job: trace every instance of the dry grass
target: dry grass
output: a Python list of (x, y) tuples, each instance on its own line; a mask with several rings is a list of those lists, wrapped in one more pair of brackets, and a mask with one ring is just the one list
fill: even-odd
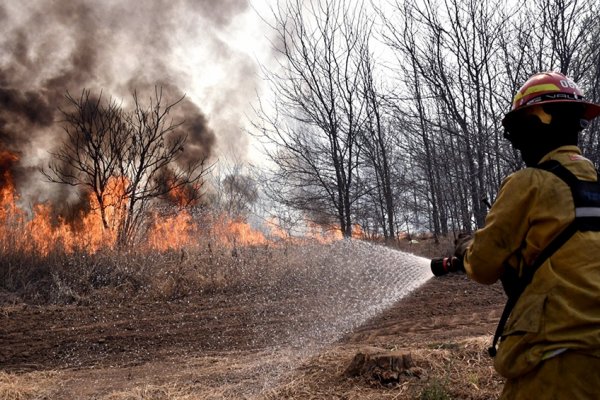
[[(183, 250), (163, 252), (131, 249), (127, 251), (101, 250), (94, 254), (79, 253), (67, 254), (58, 249), (46, 256), (5, 249), (0, 252), (0, 305), (23, 302), (33, 304), (88, 304), (100, 301), (130, 301), (138, 297), (171, 300), (181, 299), (193, 294), (235, 289), (264, 281), (276, 282), (285, 278), (292, 268), (301, 269), (306, 267), (294, 261), (303, 244), (282, 242), (266, 245), (234, 247), (200, 237), (197, 246)], [(417, 243), (401, 242), (394, 245), (397, 249), (428, 257), (450, 254), (452, 247), (452, 238), (444, 238), (437, 244), (431, 239), (422, 240)]]
[(433, 400), (456, 399), (484, 400), (498, 398), (503, 382), (493, 370), (491, 359), (485, 354), (489, 338), (471, 338), (452, 343), (435, 343), (401, 350), (411, 353), (416, 364), (422, 371), (421, 377), (406, 376), (399, 384), (392, 387), (377, 385), (365, 377), (349, 378), (344, 377), (344, 371), (358, 350), (356, 347), (339, 346), (309, 360), (302, 365), (293, 379), (266, 395), (266, 399), (272, 400), (279, 399), (343, 399), (348, 400), (357, 399), (429, 399)]
[[(357, 345), (338, 345), (305, 360), (283, 350), (260, 353), (234, 353), (183, 360), (174, 370), (146, 366), (145, 371), (158, 369), (164, 378), (161, 382), (150, 374), (139, 382), (115, 383), (116, 390), (94, 396), (95, 400), (177, 400), (260, 399), (264, 400), (297, 399), (317, 400), (342, 399), (346, 400), (405, 399), (437, 400), (456, 399), (484, 400), (498, 398), (503, 383), (494, 372), (490, 360), (484, 353), (489, 337), (467, 339), (455, 342), (423, 344), (412, 348), (398, 349), (391, 344), (389, 349), (410, 352), (416, 364), (422, 371), (421, 376), (405, 376), (398, 385), (387, 387), (375, 384), (365, 377), (350, 378), (344, 377), (344, 371), (358, 350)], [(19, 374), (0, 373), (0, 400), (60, 399), (56, 396), (63, 381), (69, 379), (68, 373), (44, 372)]]
[(103, 398), (103, 400), (193, 400), (199, 398), (191, 392), (193, 391), (189, 389), (178, 388), (175, 384), (161, 386), (153, 385), (145, 385), (141, 387), (125, 391), (120, 391), (114, 392)]
[(287, 247), (259, 246), (233, 249), (225, 246), (210, 246), (206, 245), (183, 251), (159, 252), (140, 251), (122, 252), (103, 250), (91, 255), (82, 253), (68, 255), (59, 253), (44, 257), (28, 254), (12, 253), (0, 255), (0, 305), (23, 302), (33, 304), (86, 304), (98, 302), (132, 300), (139, 297), (167, 300), (181, 299), (193, 294), (233, 289), (266, 279), (279, 279), (286, 274), (276, 268), (265, 269), (264, 265), (285, 264)]
[(25, 373), (19, 374), (0, 371), (0, 400), (49, 400), (54, 398), (53, 395), (56, 391), (60, 377), (59, 373), (46, 371)]

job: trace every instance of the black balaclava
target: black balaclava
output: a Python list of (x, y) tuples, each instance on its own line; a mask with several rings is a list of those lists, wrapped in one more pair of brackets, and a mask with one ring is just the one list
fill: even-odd
[(532, 107), (542, 107), (550, 121), (543, 122), (541, 118), (533, 113), (531, 108), (522, 110), (513, 114), (503, 122), (506, 129), (505, 136), (511, 143), (515, 149), (519, 150), (523, 160), (528, 167), (535, 167), (545, 155), (556, 148), (566, 145), (577, 145), (579, 132), (587, 125), (587, 121), (582, 120), (583, 108), (579, 103), (549, 103)]

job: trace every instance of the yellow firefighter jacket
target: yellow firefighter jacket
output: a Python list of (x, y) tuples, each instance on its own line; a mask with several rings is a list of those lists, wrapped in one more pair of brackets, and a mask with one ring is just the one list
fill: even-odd
[[(530, 371), (553, 352), (568, 349), (600, 357), (600, 232), (578, 232), (542, 264), (516, 304), (505, 327), (495, 360), (495, 368), (504, 377), (514, 379)], [(553, 173), (534, 168), (525, 168), (507, 177), (503, 183), (497, 198), (486, 219), (485, 227), (477, 231), (465, 255), (465, 268), (469, 276), (477, 282), (491, 284), (499, 279), (506, 268), (515, 268), (519, 273), (532, 264), (538, 254), (551, 242), (554, 237), (574, 219), (574, 205), (569, 187)], [(597, 181), (596, 172), (591, 162), (583, 157), (577, 146), (563, 146), (547, 154), (540, 162), (555, 159), (582, 180)]]

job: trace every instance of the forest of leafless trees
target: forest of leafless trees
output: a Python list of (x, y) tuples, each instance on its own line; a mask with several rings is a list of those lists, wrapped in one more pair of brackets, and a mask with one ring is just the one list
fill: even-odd
[[(336, 226), (349, 237), (355, 224), (361, 227), (365, 235), (395, 239), (402, 233), (432, 232), (437, 236), (476, 229), (484, 224), (488, 203), (492, 202), (504, 176), (522, 167), (519, 156), (503, 138), (502, 118), (509, 109), (514, 92), (535, 72), (554, 70), (567, 74), (579, 84), (590, 101), (600, 102), (600, 3), (574, 0), (537, 0), (530, 2), (512, 2), (493, 0), (392, 0), (380, 6), (343, 0), (288, 0), (273, 8), (274, 47), (278, 53), (279, 67), (264, 71), (273, 93), (272, 100), (261, 99), (256, 127), (276, 168), (267, 185), (270, 197), (320, 223)], [(600, 123), (594, 122), (582, 134), (580, 143), (585, 155), (600, 166)]]

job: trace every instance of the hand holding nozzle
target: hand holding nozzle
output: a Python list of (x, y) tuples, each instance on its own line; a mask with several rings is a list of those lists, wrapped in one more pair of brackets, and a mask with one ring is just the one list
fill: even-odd
[(447, 274), (451, 272), (455, 272), (464, 271), (463, 261), (457, 257), (443, 257), (441, 258), (436, 258), (432, 259), (430, 264), (432, 273), (436, 276), (442, 276)]
[(464, 271), (463, 259), (467, 249), (472, 240), (471, 235), (465, 234), (459, 234), (458, 238), (455, 241), (455, 248), (454, 255), (450, 257), (435, 258), (431, 260), (431, 271), (436, 276), (440, 276), (445, 275), (451, 272), (455, 272)]

